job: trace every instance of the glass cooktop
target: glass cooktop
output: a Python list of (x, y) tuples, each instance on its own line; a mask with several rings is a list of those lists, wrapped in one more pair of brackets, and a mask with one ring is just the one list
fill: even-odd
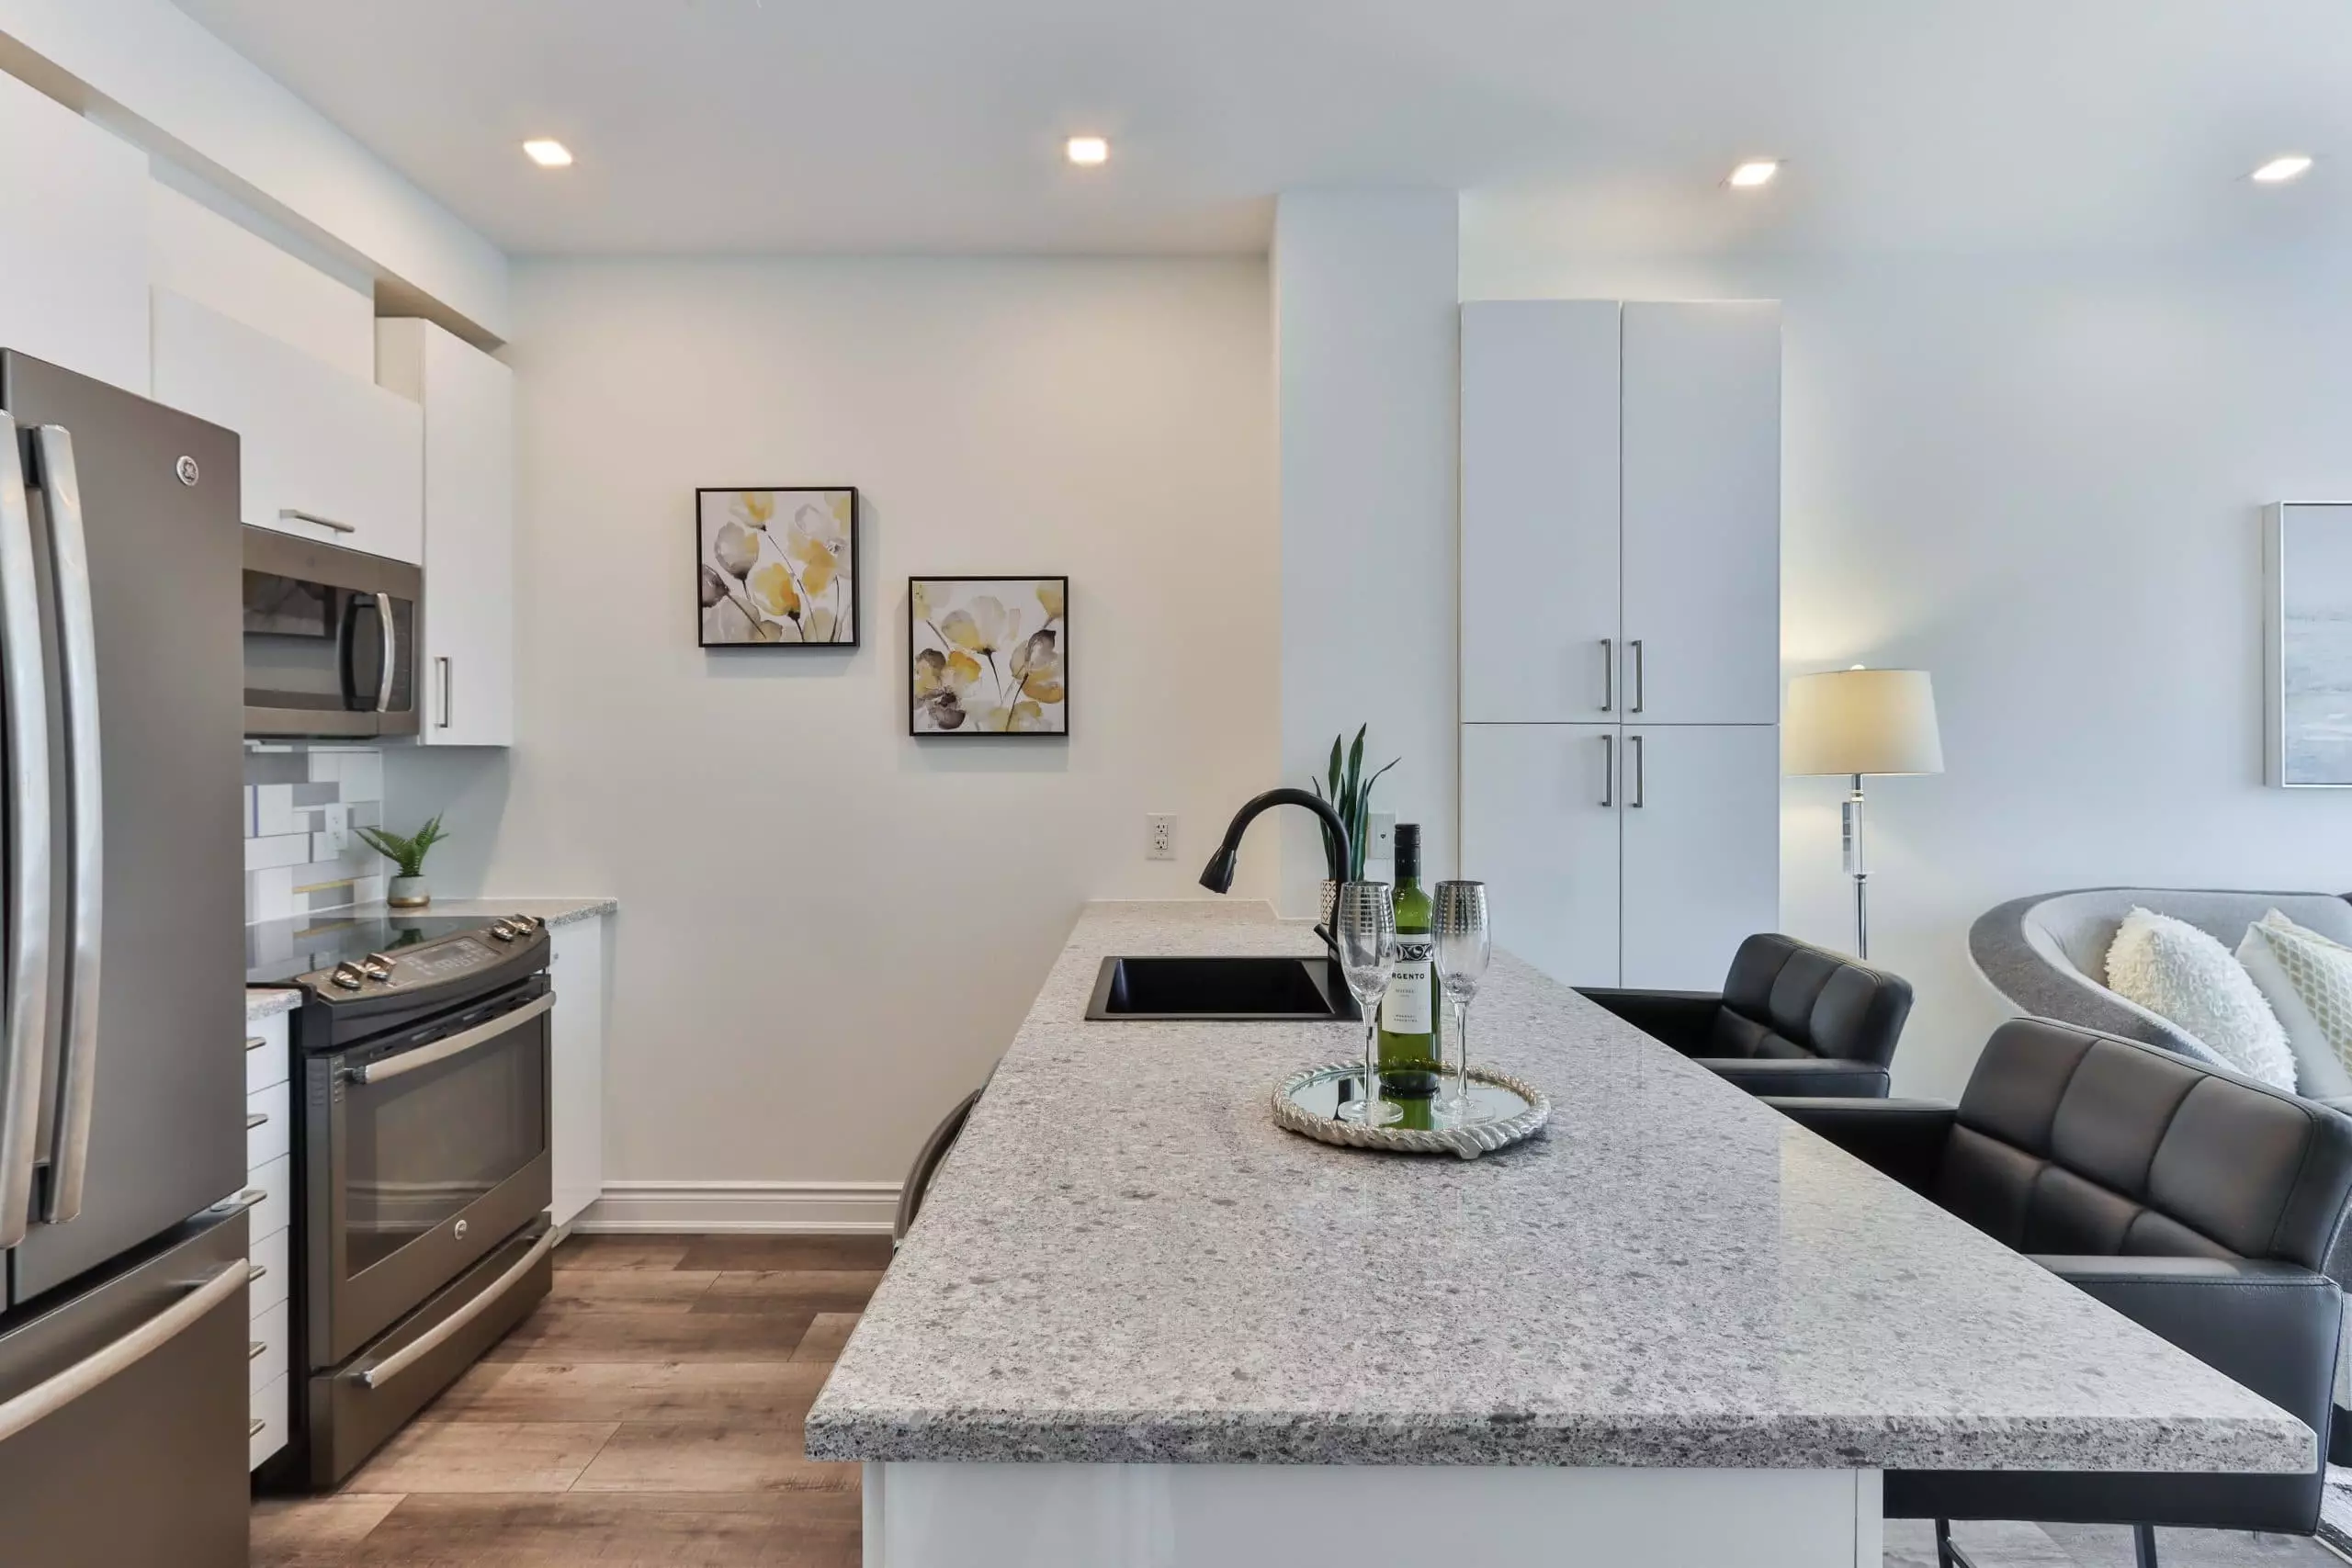
[(247, 927), (246, 954), (248, 986), (281, 986), (292, 983), (298, 976), (375, 953), (398, 953), (401, 949), (463, 931), (487, 929), (491, 917), (390, 912), (356, 918), (324, 913)]

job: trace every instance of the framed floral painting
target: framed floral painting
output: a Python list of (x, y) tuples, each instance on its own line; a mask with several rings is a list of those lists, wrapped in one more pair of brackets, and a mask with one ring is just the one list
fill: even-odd
[(860, 640), (857, 542), (858, 491), (853, 487), (797, 489), (698, 489), (696, 494), (700, 647), (858, 647)]
[(921, 577), (909, 580), (910, 732), (916, 737), (1069, 736), (1069, 655), (1067, 577)]

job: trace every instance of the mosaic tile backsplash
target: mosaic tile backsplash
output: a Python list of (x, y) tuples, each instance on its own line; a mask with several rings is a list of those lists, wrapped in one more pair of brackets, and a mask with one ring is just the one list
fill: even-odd
[(246, 919), (249, 925), (379, 901), (383, 897), (386, 863), (353, 829), (382, 824), (383, 769), (381, 753), (376, 749), (247, 743), (244, 759), (244, 855)]

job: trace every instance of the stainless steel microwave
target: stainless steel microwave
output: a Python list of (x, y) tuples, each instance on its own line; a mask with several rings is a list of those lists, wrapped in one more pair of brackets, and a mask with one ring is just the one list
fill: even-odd
[(422, 571), (412, 564), (248, 525), (243, 530), (243, 615), (245, 736), (266, 738), (360, 738), (416, 734), (418, 729)]

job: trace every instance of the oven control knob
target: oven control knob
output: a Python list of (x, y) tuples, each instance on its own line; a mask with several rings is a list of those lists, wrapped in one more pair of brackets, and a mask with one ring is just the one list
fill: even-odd
[(333, 984), (343, 989), (355, 990), (361, 988), (364, 979), (363, 972), (355, 964), (346, 962), (336, 964), (330, 976)]
[(515, 939), (517, 932), (514, 927), (503, 919), (492, 923), (490, 933), (493, 939), (502, 942), (510, 942)]
[(380, 983), (390, 983), (395, 960), (382, 953), (370, 953), (359, 962), (358, 966), (367, 978)]

